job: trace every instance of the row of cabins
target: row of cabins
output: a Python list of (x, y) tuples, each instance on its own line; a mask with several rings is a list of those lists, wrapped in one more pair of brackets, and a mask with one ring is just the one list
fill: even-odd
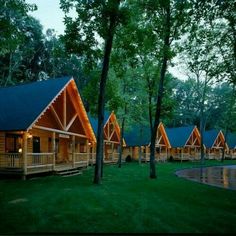
[[(156, 146), (155, 155), (155, 159), (158, 161), (166, 161), (167, 159), (178, 160), (200, 160), (200, 146), (201, 138), (199, 130), (196, 126), (190, 126), (171, 128), (165, 128), (162, 122), (158, 127), (155, 148)], [(203, 136), (205, 159), (221, 159), (222, 153), (223, 148), (225, 148), (225, 157), (231, 159), (236, 159), (236, 135), (229, 133), (227, 136), (227, 140), (225, 144), (225, 138), (223, 132), (212, 129), (214, 130), (205, 131)], [(149, 127), (137, 126), (127, 133), (126, 133), (124, 138), (126, 142), (126, 147), (124, 153), (126, 156), (129, 155), (134, 159), (141, 161), (149, 161), (150, 155), (150, 142), (151, 132)]]
[[(51, 80), (36, 82), (10, 87), (0, 88), (0, 173), (17, 173), (23, 176), (36, 173), (55, 171), (74, 168), (84, 167), (95, 163), (97, 123), (97, 119), (86, 112), (75, 82), (72, 78), (65, 77)], [(200, 137), (199, 131), (195, 126), (175, 128), (170, 129), (166, 128), (160, 123), (157, 134), (156, 145), (156, 160), (166, 160), (170, 158), (182, 160), (187, 159), (199, 159)], [(123, 142), (124, 149), (123, 158), (129, 155), (134, 159), (141, 157), (146, 160), (149, 160), (150, 129), (135, 127), (130, 132), (126, 133)], [(104, 163), (114, 163), (118, 160), (120, 140), (120, 129), (114, 112), (110, 113), (105, 112), (104, 137)], [(209, 140), (207, 134), (213, 141), (205, 144), (206, 152), (209, 159), (216, 155), (222, 147), (224, 137), (221, 131), (215, 138), (206, 131), (205, 140)], [(227, 154), (236, 157), (236, 138), (232, 134), (231, 142), (226, 143)]]

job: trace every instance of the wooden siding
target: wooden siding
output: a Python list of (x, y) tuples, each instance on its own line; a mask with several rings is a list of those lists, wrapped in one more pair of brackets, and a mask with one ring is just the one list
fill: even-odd
[(4, 132), (0, 132), (0, 153), (5, 153), (5, 133)]
[(33, 137), (39, 137), (40, 137), (40, 152), (43, 153), (47, 153), (52, 152), (51, 147), (49, 147), (49, 138), (52, 138), (52, 132), (40, 130), (38, 129), (32, 129), (30, 132), (32, 135), (33, 136), (32, 138), (28, 139), (28, 148), (27, 152), (29, 153), (33, 153)]

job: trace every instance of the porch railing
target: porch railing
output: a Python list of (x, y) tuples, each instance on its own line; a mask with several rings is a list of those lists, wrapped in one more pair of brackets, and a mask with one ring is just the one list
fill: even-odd
[(206, 156), (206, 158), (210, 160), (214, 159), (219, 160), (221, 158), (221, 154), (219, 153), (207, 153)]
[(166, 161), (167, 159), (167, 154), (165, 153), (158, 153), (160, 154), (155, 154), (155, 159), (158, 161)]
[[(107, 158), (106, 159), (104, 154), (104, 159), (102, 159), (106, 162), (107, 161), (118, 161), (119, 157), (119, 153), (115, 153), (115, 152), (113, 153), (109, 153)], [(96, 153), (90, 153), (89, 156), (89, 161), (91, 164), (95, 164), (96, 160)]]
[(22, 154), (20, 153), (0, 153), (0, 167), (3, 168), (22, 168), (23, 164)]
[(91, 164), (95, 164), (96, 160), (96, 153), (90, 153), (89, 156), (89, 163)]
[(75, 158), (74, 161), (75, 165), (77, 163), (83, 163), (81, 162), (85, 163), (88, 163), (89, 159), (88, 161), (88, 153), (74, 153)]
[(108, 158), (105, 158), (104, 156), (104, 161), (118, 161), (119, 155), (119, 153), (113, 152), (115, 153), (110, 153), (108, 154)]
[(231, 159), (236, 159), (236, 153), (231, 153), (230, 155)]
[(179, 161), (186, 160), (191, 160), (195, 159), (195, 155), (188, 153), (177, 153), (175, 154), (170, 154), (174, 159), (175, 160), (181, 160)]
[(53, 153), (27, 153), (27, 168), (31, 168), (44, 167), (48, 167), (53, 165)]

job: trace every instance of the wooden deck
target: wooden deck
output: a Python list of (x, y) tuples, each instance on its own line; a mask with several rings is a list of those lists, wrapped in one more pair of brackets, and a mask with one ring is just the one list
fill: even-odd
[[(74, 165), (71, 163), (66, 163), (56, 164), (54, 170), (52, 166), (53, 165), (43, 166), (36, 166), (27, 168), (27, 175), (30, 175), (44, 173), (50, 172), (55, 173), (63, 171), (68, 171), (76, 169), (82, 169), (87, 168), (88, 164), (87, 162), (80, 162), (82, 163), (77, 163)], [(0, 174), (3, 175), (19, 176), (23, 176), (24, 173), (22, 168), (13, 168), (7, 167), (3, 168), (4, 167), (0, 168)]]

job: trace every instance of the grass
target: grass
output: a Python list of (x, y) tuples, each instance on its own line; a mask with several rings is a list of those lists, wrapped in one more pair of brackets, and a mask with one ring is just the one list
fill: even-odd
[[(0, 233), (14, 234), (19, 233), (75, 233), (231, 233), (236, 232), (236, 192), (232, 190), (227, 190), (190, 181), (176, 177), (174, 173), (178, 169), (196, 167), (199, 163), (161, 163), (157, 164), (158, 179), (148, 179), (149, 164), (125, 163), (121, 169), (116, 166), (104, 166), (104, 179), (100, 186), (92, 184), (93, 176), (93, 168), (84, 171), (83, 175), (67, 177), (51, 176), (32, 179), (26, 181), (9, 179), (0, 181)], [(225, 161), (224, 164), (236, 164), (236, 161)], [(210, 165), (222, 163), (215, 161), (209, 161)]]

